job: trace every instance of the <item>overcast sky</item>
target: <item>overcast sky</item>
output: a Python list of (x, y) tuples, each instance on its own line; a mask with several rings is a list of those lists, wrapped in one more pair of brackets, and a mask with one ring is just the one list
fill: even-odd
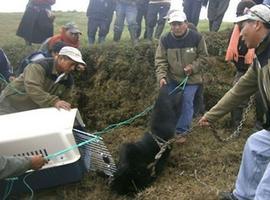
[[(56, 0), (56, 4), (53, 5), (52, 10), (58, 10), (67, 11), (69, 10), (86, 11), (89, 1), (90, 0)], [(3, 3), (3, 1), (0, 7), (0, 12), (23, 12), (28, 1), (29, 0), (8, 0)], [(236, 7), (238, 3), (241, 0), (230, 0), (230, 5), (225, 15), (224, 20), (225, 21), (233, 21), (235, 17), (235, 13)], [(207, 13), (205, 8), (203, 8), (201, 14), (201, 19), (206, 19), (207, 17)], [(172, 0), (172, 4), (173, 6), (178, 4), (181, 5), (181, 0)]]

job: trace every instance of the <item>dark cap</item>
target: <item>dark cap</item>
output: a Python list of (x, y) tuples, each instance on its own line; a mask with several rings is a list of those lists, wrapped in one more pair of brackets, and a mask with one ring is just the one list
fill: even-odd
[(78, 28), (76, 24), (72, 22), (69, 22), (62, 27), (68, 30), (72, 33), (76, 33), (83, 34), (81, 32)]
[(244, 14), (245, 8), (250, 8), (254, 6), (255, 5), (257, 4), (253, 1), (251, 0), (242, 0), (242, 2), (241, 0), (237, 6), (236, 13), (236, 15), (237, 17), (242, 16)]

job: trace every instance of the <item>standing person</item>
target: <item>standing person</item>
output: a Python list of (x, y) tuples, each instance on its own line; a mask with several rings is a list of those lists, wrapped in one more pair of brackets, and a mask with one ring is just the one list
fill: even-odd
[(181, 114), (176, 127), (176, 132), (179, 144), (186, 141), (185, 135), (189, 129), (192, 121), (193, 115), (194, 105), (193, 103), (195, 94), (199, 86), (202, 82), (202, 76), (200, 70), (204, 67), (203, 61), (208, 54), (205, 41), (201, 34), (188, 28), (185, 14), (181, 11), (173, 11), (168, 17), (168, 22), (171, 28), (171, 31), (163, 35), (160, 40), (156, 51), (155, 60), (157, 78), (160, 86), (161, 87), (167, 83), (171, 91), (181, 82), (185, 79), (186, 76), (189, 76), (188, 80), (183, 92), (181, 110)]
[(80, 35), (82, 34), (77, 25), (71, 22), (67, 22), (61, 29), (61, 30), (60, 34), (57, 34), (49, 38), (45, 41), (44, 41), (39, 49), (39, 51), (41, 51), (47, 54), (52, 50), (53, 45), (57, 43), (58, 42), (63, 42), (68, 46), (79, 48), (80, 46)]
[(63, 47), (60, 51), (57, 57), (39, 60), (28, 65), (20, 76), (10, 83), (10, 87), (6, 87), (2, 92), (0, 96), (0, 114), (5, 114), (47, 107), (54, 107), (68, 110), (72, 108), (69, 102), (73, 86), (73, 78), (71, 74), (75, 69), (79, 69), (86, 65), (82, 58), (81, 52), (77, 49), (73, 47)]
[(217, 32), (219, 29), (223, 19), (225, 13), (229, 5), (230, 0), (209, 0), (208, 10), (207, 17), (208, 15), (209, 25), (209, 31)]
[[(235, 24), (230, 40), (228, 48), (227, 48), (225, 60), (228, 61), (232, 61), (234, 64), (236, 68), (236, 73), (234, 78), (233, 85), (235, 85), (239, 80), (246, 72), (248, 68), (253, 61), (255, 54), (254, 49), (248, 49), (240, 34), (241, 28), (239, 24)], [(248, 101), (244, 101), (244, 102), (231, 112), (231, 123), (234, 128), (236, 128), (239, 124), (242, 119), (243, 110), (247, 105)], [(257, 5), (252, 1), (247, 0), (245, 1), (240, 1), (238, 5), (237, 4), (236, 16), (238, 17), (243, 15), (246, 8), (250, 8), (255, 5)]]
[(116, 0), (116, 17), (114, 25), (114, 34), (113, 39), (116, 43), (117, 42), (121, 39), (121, 36), (123, 31), (125, 19), (126, 19), (128, 24), (128, 28), (130, 35), (131, 40), (133, 43), (137, 43), (138, 40), (136, 35), (138, 27), (138, 25), (136, 19), (138, 10), (137, 9), (137, 3), (143, 0)]
[(197, 27), (199, 20), (201, 9), (202, 6), (204, 2), (204, 0), (183, 0), (183, 8), (185, 13), (187, 17), (187, 21), (193, 24)]
[(95, 43), (95, 39), (98, 28), (99, 29), (98, 36), (98, 43), (102, 43), (104, 42), (109, 31), (110, 26), (115, 6), (113, 0), (90, 0), (86, 14), (88, 18), (88, 41), (89, 45), (91, 45)]
[(3, 179), (20, 175), (27, 171), (27, 170), (34, 169), (32, 170), (37, 170), (39, 169), (47, 163), (47, 160), (42, 157), (42, 155), (38, 155), (30, 157), (22, 157), (4, 156), (0, 155), (0, 180)]
[(147, 20), (146, 22), (147, 14), (149, 0), (144, 0), (142, 1), (141, 1), (137, 3), (137, 7), (138, 11), (136, 19), (138, 26), (137, 30), (136, 37), (139, 39), (141, 35), (142, 25), (141, 25), (143, 18), (145, 23), (145, 28), (143, 36), (144, 39), (146, 39), (147, 27)]
[(30, 45), (33, 43), (41, 43), (49, 37), (53, 36), (53, 22), (55, 17), (51, 10), (51, 6), (54, 4), (56, 0), (29, 0), (28, 4), (27, 4), (25, 12), (20, 23), (16, 35), (25, 39), (26, 45)]
[[(152, 40), (153, 34), (153, 32), (156, 39), (159, 39), (163, 31), (165, 24), (166, 20), (165, 18), (170, 8), (170, 4), (171, 0), (150, 0), (149, 2), (147, 14), (147, 20), (146, 18), (147, 24), (147, 38), (148, 40)], [(154, 33), (154, 29), (155, 29), (155, 33)]]
[(270, 78), (269, 74), (270, 68), (269, 60), (270, 58), (270, 11), (269, 6), (261, 4), (254, 6), (248, 10), (244, 16), (237, 18), (237, 22), (242, 24), (241, 34), (248, 48), (255, 48), (256, 56), (252, 65), (241, 79), (237, 83), (233, 88), (229, 90), (215, 106), (200, 119), (199, 124), (203, 126), (206, 126), (214, 122), (236, 107), (241, 103), (259, 90), (262, 100), (263, 98), (264, 116), (264, 129), (256, 132), (249, 137), (245, 145), (241, 163), (233, 193), (227, 192), (220, 193), (220, 199), (225, 200), (237, 199), (242, 200), (252, 199), (257, 200), (270, 200), (270, 194), (270, 130), (270, 86), (269, 88)]

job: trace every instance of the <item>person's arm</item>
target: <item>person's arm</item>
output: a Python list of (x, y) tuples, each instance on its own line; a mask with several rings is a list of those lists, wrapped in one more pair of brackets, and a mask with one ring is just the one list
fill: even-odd
[(4, 156), (0, 155), (0, 180), (5, 178), (17, 176), (22, 174), (27, 171), (27, 170), (32, 169), (36, 170), (41, 168), (46, 162), (47, 164), (47, 160), (45, 159), (40, 155), (35, 156), (31, 157), (22, 157)]
[(165, 48), (163, 44), (162, 43), (162, 37), (159, 42), (159, 44), (156, 51), (155, 58), (156, 74), (158, 82), (160, 85), (161, 86), (167, 83), (166, 80), (168, 68), (169, 66), (167, 58), (167, 53)]
[(217, 120), (229, 112), (238, 105), (242, 103), (243, 101), (247, 99), (258, 90), (257, 81), (257, 73), (254, 69), (253, 67), (250, 67), (244, 76), (241, 77), (241, 78), (234, 87), (227, 92), (219, 101), (215, 106), (210, 109), (203, 117), (205, 123), (205, 120), (209, 122), (213, 122)]

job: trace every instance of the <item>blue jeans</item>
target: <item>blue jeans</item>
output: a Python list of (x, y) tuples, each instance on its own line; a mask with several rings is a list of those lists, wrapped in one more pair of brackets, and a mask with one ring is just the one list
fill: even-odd
[(233, 192), (236, 197), (240, 200), (266, 200), (270, 199), (270, 163), (269, 165), (270, 159), (270, 131), (265, 130), (261, 130), (251, 135), (248, 139), (245, 145), (240, 168), (236, 182), (235, 189)]
[[(176, 133), (178, 134), (182, 134), (189, 130), (190, 126), (192, 122), (194, 110), (194, 103), (193, 105), (195, 94), (199, 87), (199, 85), (195, 84), (187, 84), (184, 89), (182, 96), (182, 98), (181, 113), (176, 126)], [(173, 81), (169, 83), (168, 84), (169, 90), (172, 91), (178, 84), (177, 82)]]
[(114, 41), (119, 41), (123, 31), (125, 18), (127, 20), (129, 32), (130, 32), (131, 39), (135, 39), (136, 37), (137, 27), (137, 23), (136, 19), (137, 15), (137, 8), (136, 4), (117, 3), (116, 8), (116, 17), (114, 27)]

